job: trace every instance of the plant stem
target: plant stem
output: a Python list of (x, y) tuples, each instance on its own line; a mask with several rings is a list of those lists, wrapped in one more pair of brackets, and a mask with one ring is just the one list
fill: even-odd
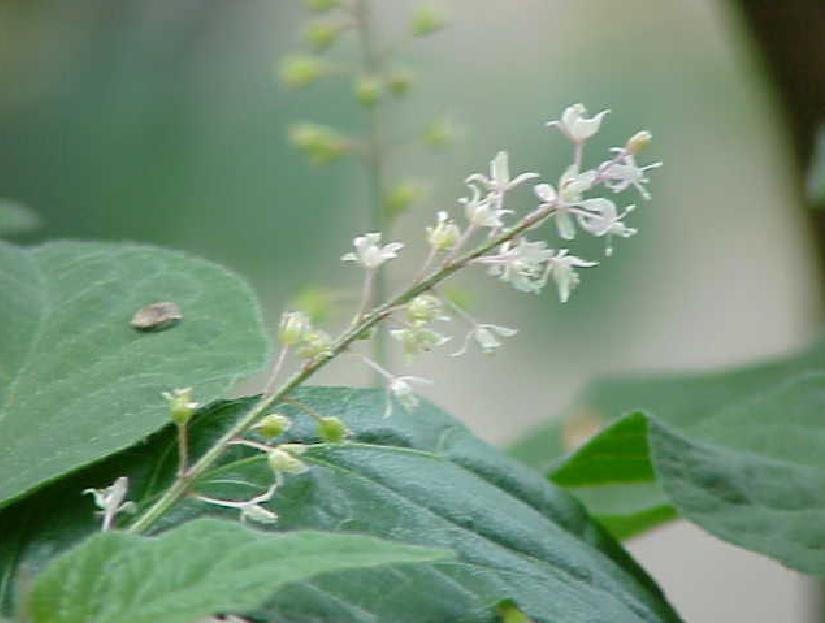
[[(368, 107), (367, 115), (368, 133), (366, 144), (366, 165), (369, 182), (370, 206), (370, 216), (369, 223), (370, 231), (379, 232), (389, 235), (385, 229), (388, 224), (384, 208), (384, 201), (386, 186), (384, 165), (386, 158), (381, 126), (380, 101)], [(382, 59), (376, 48), (372, 27), (372, 14), (369, 0), (356, 0), (353, 8), (355, 20), (355, 26), (362, 52), (362, 68), (366, 75), (380, 76), (383, 72)], [(387, 289), (385, 271), (377, 270), (373, 280), (371, 306), (385, 300)], [(373, 338), (373, 356), (378, 362), (387, 363), (387, 349), (386, 336), (381, 332), (377, 332)]]
[(182, 477), (186, 474), (188, 466), (188, 426), (186, 422), (177, 425), (178, 453), (178, 478)]
[(310, 361), (295, 373), (276, 391), (263, 397), (244, 415), (208, 450), (183, 474), (178, 477), (172, 484), (127, 530), (131, 533), (144, 533), (168, 510), (179, 500), (188, 494), (191, 485), (216, 463), (229, 445), (249, 430), (258, 419), (275, 404), (282, 402), (297, 387), (343, 352), (364, 333), (386, 318), (397, 307), (405, 304), (417, 296), (430, 290), (468, 264), (494, 248), (542, 222), (552, 214), (554, 207), (545, 205), (525, 216), (516, 226), (485, 242), (475, 249), (452, 261), (446, 263), (389, 300), (375, 307), (364, 316), (358, 324), (352, 326), (338, 337), (327, 352)]

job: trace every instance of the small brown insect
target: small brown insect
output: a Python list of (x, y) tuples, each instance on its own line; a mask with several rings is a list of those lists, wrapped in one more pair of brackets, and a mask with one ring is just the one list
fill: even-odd
[(131, 326), (140, 331), (159, 331), (167, 329), (175, 325), (181, 321), (183, 317), (179, 306), (173, 302), (158, 302), (146, 306), (140, 309), (135, 313), (130, 322)]

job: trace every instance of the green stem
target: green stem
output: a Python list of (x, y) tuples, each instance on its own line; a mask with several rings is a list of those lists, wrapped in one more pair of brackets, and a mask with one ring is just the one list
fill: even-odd
[[(386, 152), (382, 134), (381, 124), (380, 103), (375, 103), (368, 108), (367, 116), (368, 134), (366, 144), (366, 165), (369, 182), (370, 207), (369, 222), (370, 231), (382, 232), (386, 237), (390, 234), (384, 208), (384, 200), (386, 192), (385, 166)], [(381, 57), (376, 48), (372, 27), (372, 14), (369, 0), (356, 0), (354, 7), (355, 24), (362, 51), (362, 62), (363, 70), (366, 75), (381, 76), (383, 72)], [(371, 303), (373, 306), (386, 298), (387, 286), (384, 270), (378, 269), (374, 278)], [(386, 338), (385, 334), (379, 331), (373, 338), (373, 356), (376, 361), (386, 364), (388, 357)], [(380, 383), (380, 378), (375, 380)]]
[(388, 316), (396, 308), (407, 303), (417, 296), (429, 290), (474, 260), (506, 241), (539, 224), (552, 214), (552, 206), (544, 206), (525, 216), (514, 228), (486, 241), (480, 246), (457, 259), (445, 262), (436, 270), (386, 302), (375, 307), (363, 317), (359, 323), (349, 328), (334, 341), (328, 352), (312, 360), (291, 376), (278, 390), (267, 396), (263, 396), (252, 409), (243, 416), (208, 450), (157, 499), (127, 530), (132, 533), (144, 533), (168, 510), (189, 492), (191, 485), (216, 463), (232, 441), (246, 433), (263, 414), (275, 404), (282, 402), (297, 387), (343, 352), (362, 335)]

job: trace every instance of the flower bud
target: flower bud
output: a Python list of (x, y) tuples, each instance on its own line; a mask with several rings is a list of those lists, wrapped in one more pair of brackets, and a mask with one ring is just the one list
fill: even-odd
[(437, 11), (430, 7), (424, 7), (418, 8), (412, 19), (411, 26), (412, 34), (417, 37), (427, 36), (440, 30), (445, 26), (445, 22), (443, 18)]
[(366, 107), (371, 107), (375, 105), (381, 97), (383, 89), (383, 81), (378, 77), (369, 75), (365, 75), (357, 78), (354, 86), (354, 90), (356, 98), (360, 104)]
[(349, 431), (343, 422), (339, 419), (335, 417), (321, 417), (316, 423), (316, 429), (319, 436), (323, 442), (332, 443), (340, 443), (344, 441)]
[(407, 306), (407, 318), (412, 321), (429, 322), (435, 319), (439, 316), (441, 308), (441, 301), (435, 296), (428, 294), (422, 294), (413, 299)]
[(339, 5), (340, 0), (304, 0), (304, 4), (309, 10), (321, 13), (328, 11)]
[(281, 60), (279, 70), (279, 74), (282, 81), (288, 86), (294, 88), (298, 88), (306, 86), (314, 82), (328, 73), (328, 67), (322, 60), (314, 56), (300, 55), (290, 55)]
[(428, 352), (450, 340), (450, 338), (442, 335), (426, 327), (423, 321), (412, 322), (402, 329), (393, 329), (390, 333), (393, 338), (401, 342), (405, 354), (409, 359), (424, 352)]
[(298, 344), (311, 329), (311, 324), (309, 319), (302, 311), (285, 312), (282, 316), (278, 334), (278, 338), (282, 346), (286, 347), (290, 347)]
[(450, 219), (445, 211), (438, 212), (438, 221), (435, 227), (426, 227), (427, 239), (431, 247), (435, 251), (446, 251), (452, 249), (459, 240), (461, 233), (457, 225)]
[(192, 388), (185, 388), (183, 389), (176, 389), (171, 392), (165, 392), (161, 395), (168, 401), (170, 419), (176, 424), (181, 426), (187, 423), (191, 418), (195, 411), (199, 406), (197, 402), (192, 401)]
[(322, 330), (318, 329), (314, 329), (306, 333), (301, 344), (296, 351), (299, 356), (303, 358), (310, 359), (328, 352), (332, 343), (332, 339), (329, 334)]
[(411, 72), (404, 70), (395, 70), (387, 77), (387, 86), (390, 92), (395, 96), (403, 96), (408, 92), (412, 84), (414, 77)]
[(273, 449), (268, 452), (267, 457), (268, 462), (272, 470), (276, 474), (299, 474), (308, 470), (307, 466), (304, 462), (297, 458), (290, 452), (283, 449), (283, 447), (279, 447)]
[(636, 155), (648, 146), (652, 139), (652, 134), (647, 131), (639, 131), (627, 140), (625, 147), (625, 151), (631, 155)]
[(306, 27), (303, 33), (304, 39), (315, 52), (321, 52), (329, 48), (337, 39), (341, 29), (339, 25), (321, 22), (311, 22)]
[(347, 139), (328, 127), (307, 123), (292, 125), (289, 130), (289, 139), (292, 144), (305, 152), (313, 164), (325, 164), (341, 158), (350, 150), (351, 144)]
[(252, 428), (265, 438), (270, 440), (278, 437), (291, 428), (292, 421), (287, 417), (278, 413), (272, 413), (265, 416), (256, 424)]
[(390, 217), (395, 217), (406, 212), (413, 203), (420, 200), (424, 196), (425, 192), (421, 185), (412, 181), (402, 181), (393, 186), (387, 193), (384, 200), (384, 204), (385, 214)]

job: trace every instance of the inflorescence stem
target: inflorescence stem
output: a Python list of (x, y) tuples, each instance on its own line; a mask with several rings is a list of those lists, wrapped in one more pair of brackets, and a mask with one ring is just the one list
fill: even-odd
[(538, 225), (552, 215), (555, 206), (545, 204), (527, 215), (513, 227), (488, 240), (473, 250), (454, 260), (446, 262), (437, 269), (388, 301), (376, 306), (337, 338), (327, 351), (309, 362), (290, 377), (279, 389), (263, 397), (242, 417), (221, 438), (180, 476), (172, 484), (158, 499), (129, 526), (128, 532), (138, 534), (147, 532), (157, 520), (177, 502), (190, 493), (191, 486), (208, 470), (216, 464), (229, 446), (246, 432), (274, 405), (285, 401), (288, 395), (316, 372), (347, 350), (349, 346), (390, 314), (399, 306), (406, 304), (417, 296), (430, 290), (468, 264), (503, 243)]

